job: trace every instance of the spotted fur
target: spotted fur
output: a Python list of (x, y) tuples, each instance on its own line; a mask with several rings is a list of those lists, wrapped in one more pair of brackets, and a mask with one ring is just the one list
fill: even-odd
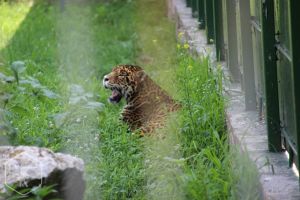
[(111, 97), (112, 101), (119, 102), (120, 98), (124, 97), (127, 104), (124, 108), (121, 115), (121, 119), (128, 124), (131, 130), (141, 130), (141, 133), (152, 133), (155, 129), (163, 126), (166, 116), (170, 112), (180, 109), (180, 105), (177, 103), (161, 88), (145, 73), (141, 67), (130, 65), (118, 65), (108, 75), (104, 76), (103, 83), (104, 87), (112, 90), (114, 95)]

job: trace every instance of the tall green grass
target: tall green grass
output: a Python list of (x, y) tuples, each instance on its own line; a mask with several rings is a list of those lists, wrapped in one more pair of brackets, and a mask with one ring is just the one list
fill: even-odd
[(231, 163), (229, 157), (229, 149), (227, 143), (227, 137), (225, 124), (224, 105), (224, 98), (222, 92), (222, 75), (219, 69), (214, 72), (209, 60), (206, 56), (198, 59), (192, 57), (182, 45), (178, 53), (178, 58), (179, 66), (177, 70), (178, 85), (180, 93), (183, 99), (182, 103), (184, 107), (181, 113), (181, 118), (182, 122), (180, 134), (181, 144), (181, 149), (186, 160), (184, 180), (186, 189), (186, 195), (188, 199), (227, 199), (230, 194), (232, 179), (230, 173)]
[[(58, 77), (56, 76), (58, 63), (55, 55), (56, 49), (56, 38), (54, 26), (55, 23), (54, 18), (53, 6), (46, 6), (43, 4), (36, 4), (32, 5), (26, 2), (7, 4), (1, 2), (0, 7), (6, 11), (0, 13), (3, 19), (0, 23), (2, 30), (1, 35), (6, 36), (4, 48), (0, 50), (0, 57), (3, 63), (1, 71), (7, 75), (13, 74), (10, 68), (11, 64), (15, 61), (24, 61), (26, 68), (26, 72), (22, 74), (21, 78), (28, 79), (34, 78), (39, 81), (41, 85), (47, 86), (48, 89), (57, 92), (59, 83)], [(18, 84), (16, 82), (9, 84), (3, 84), (1, 88), (2, 94), (9, 94), (11, 97), (5, 105), (5, 109), (9, 112), (8, 118), (15, 130), (15, 134), (11, 136), (11, 142), (14, 144), (32, 145), (49, 147), (55, 150), (61, 149), (61, 143), (60, 139), (61, 131), (51, 126), (49, 118), (49, 114), (58, 112), (61, 106), (57, 99), (50, 99), (42, 95), (39, 89), (33, 87), (29, 84)], [(16, 13), (23, 13), (27, 16), (22, 16), (23, 20), (20, 24), (14, 23), (10, 23), (10, 29), (6, 29), (7, 23), (12, 16), (16, 15)], [(19, 12), (23, 10), (29, 10), (29, 13)]]
[[(245, 167), (235, 165), (232, 161), (233, 156), (228, 146), (224, 112), (224, 99), (222, 95), (222, 78), (220, 70), (213, 71), (208, 58), (194, 58), (182, 47), (176, 52), (175, 26), (167, 19), (165, 11), (166, 5), (164, 1), (155, 0), (121, 1), (80, 4), (74, 2), (67, 5), (64, 13), (54, 4), (48, 4), (38, 1), (32, 5), (26, 3), (0, 4), (0, 14), (1, 38), (5, 38), (0, 45), (0, 72), (9, 75), (14, 75), (10, 68), (12, 62), (19, 60), (24, 61), (27, 70), (20, 76), (27, 79), (31, 77), (37, 80), (44, 86), (60, 96), (56, 98), (48, 98), (40, 90), (28, 85), (19, 85), (15, 82), (1, 85), (0, 95), (8, 94), (12, 97), (1, 103), (0, 123), (10, 124), (12, 130), (5, 134), (9, 135), (12, 145), (31, 145), (47, 147), (53, 150), (66, 152), (84, 159), (87, 185), (85, 199), (232, 199), (247, 187), (237, 187), (249, 182), (238, 178)], [(170, 119), (171, 125), (160, 131), (158, 135), (140, 138), (129, 131), (127, 126), (119, 121), (119, 114), (124, 104), (112, 105), (106, 101), (110, 93), (101, 86), (102, 76), (111, 71), (111, 67), (121, 63), (137, 63), (145, 67), (147, 73), (172, 95), (181, 102), (183, 109)], [(74, 84), (78, 84), (88, 93), (92, 101), (104, 103), (102, 110), (87, 110), (84, 106), (84, 102), (74, 105), (69, 105), (70, 87)], [(4, 120), (2, 109), (6, 112)]]
[[(91, 165), (98, 175), (94, 184), (95, 187), (91, 190), (87, 191), (87, 199), (92, 199), (96, 197), (103, 199), (143, 199), (144, 195), (144, 156), (142, 152), (143, 145), (137, 136), (130, 133), (127, 126), (123, 124), (119, 121), (119, 117), (121, 110), (124, 105), (124, 101), (119, 105), (111, 105), (107, 100), (110, 93), (101, 86), (98, 90), (100, 94), (99, 101), (105, 103), (105, 108), (99, 116), (99, 145), (100, 155), (96, 155), (99, 159), (96, 165)], [(99, 77), (97, 84), (101, 84), (103, 75), (111, 71), (111, 67), (121, 63), (135, 63), (137, 52), (137, 34), (135, 30), (133, 16), (135, 7), (133, 2), (117, 1), (113, 3), (103, 4), (96, 7), (94, 11), (96, 15), (94, 23), (98, 24), (94, 30), (94, 38), (97, 45), (95, 49), (97, 64), (97, 73)]]
[(184, 108), (179, 115), (181, 117), (180, 122), (179, 140), (181, 141), (181, 150), (185, 163), (183, 169), (184, 173), (181, 177), (182, 184), (184, 187), (185, 197), (188, 199), (252, 199), (261, 199), (259, 188), (258, 174), (254, 164), (248, 157), (246, 152), (240, 152), (239, 147), (234, 145), (229, 145), (229, 140), (226, 127), (225, 112), (226, 101), (223, 92), (223, 80), (221, 68), (218, 66), (213, 66), (208, 57), (193, 57), (188, 51), (188, 45), (178, 45), (178, 67), (176, 71), (177, 83), (182, 102)]
[[(23, 6), (30, 11), (21, 16), (25, 19), (20, 24), (14, 23), (16, 32), (3, 30), (0, 36), (7, 35), (5, 43), (0, 51), (0, 56), (2, 65), (0, 71), (8, 76), (14, 73), (9, 69), (13, 61), (21, 60), (26, 64), (26, 71), (20, 76), (27, 79), (31, 77), (39, 81), (41, 85), (58, 94), (59, 98), (54, 99), (46, 97), (29, 85), (19, 85), (15, 82), (1, 85), (1, 94), (8, 94), (12, 96), (6, 103), (1, 102), (7, 114), (5, 122), (9, 123), (13, 130), (8, 133), (1, 133), (9, 136), (11, 144), (18, 145), (31, 145), (51, 148), (55, 151), (63, 151), (80, 157), (85, 161), (87, 186), (86, 193), (86, 199), (124, 199), (128, 198), (139, 199), (143, 196), (143, 183), (144, 179), (142, 145), (139, 138), (128, 133), (128, 128), (119, 121), (119, 113), (123, 105), (112, 105), (107, 102), (109, 92), (103, 89), (101, 84), (103, 75), (109, 72), (114, 65), (121, 63), (134, 63), (135, 56), (137, 51), (135, 47), (136, 37), (132, 22), (133, 4), (121, 1), (108, 3), (68, 4), (64, 13), (54, 4), (46, 4), (41, 1), (37, 1), (34, 5), (24, 3), (0, 4), (0, 10), (7, 10), (0, 13), (1, 19), (0, 26), (4, 27), (8, 23), (13, 26), (8, 20)], [(69, 105), (69, 86), (73, 84), (79, 84), (87, 92), (92, 94), (92, 100), (105, 103), (101, 112), (88, 111), (80, 105)], [(1, 125), (4, 123), (1, 109)], [(64, 118), (64, 114), (69, 114)]]

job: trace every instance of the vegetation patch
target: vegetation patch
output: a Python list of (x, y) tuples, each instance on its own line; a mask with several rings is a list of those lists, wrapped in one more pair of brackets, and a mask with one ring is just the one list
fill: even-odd
[[(132, 16), (133, 4), (125, 2), (86, 4), (68, 4), (63, 13), (56, 4), (46, 4), (41, 1), (37, 1), (33, 4), (25, 1), (18, 3), (0, 3), (1, 29), (1, 38), (5, 38), (0, 51), (1, 75), (1, 86), (0, 90), (1, 98), (1, 144), (32, 145), (44, 147), (78, 156), (84, 160), (86, 165), (86, 178), (87, 184), (86, 199), (95, 199), (99, 197), (105, 199), (113, 199), (138, 198), (143, 195), (143, 164), (142, 145), (139, 138), (128, 133), (127, 127), (119, 122), (119, 112), (122, 106), (111, 105), (107, 101), (109, 94), (102, 87), (102, 77), (111, 70), (112, 66), (121, 63), (134, 63), (136, 51), (135, 46), (136, 33), (134, 32)], [(12, 17), (16, 18), (14, 22), (7, 26)], [(15, 16), (17, 12), (21, 16)], [(15, 80), (17, 75), (19, 80)]]
[[(245, 169), (232, 164), (232, 154), (229, 150), (225, 125), (224, 106), (224, 99), (222, 95), (222, 77), (219, 69), (213, 70), (207, 58), (194, 58), (187, 52), (188, 46), (179, 44), (176, 52), (176, 44), (175, 26), (167, 19), (165, 1), (142, 0), (140, 1), (110, 1), (82, 4), (73, 3), (67, 4), (63, 13), (58, 5), (37, 1), (33, 4), (28, 1), (22, 1), (8, 4), (0, 1), (0, 40), (0, 66), (1, 96), (0, 125), (1, 144), (28, 145), (47, 147), (55, 151), (65, 152), (82, 158), (85, 162), (86, 179), (87, 183), (85, 199), (226, 199), (235, 197), (233, 190), (240, 183), (237, 176), (232, 172), (236, 169)], [(138, 64), (145, 68), (145, 72), (182, 104), (182, 110), (170, 118), (170, 124), (157, 135), (142, 138), (129, 132), (127, 126), (119, 121), (119, 114), (124, 104), (112, 105), (106, 101), (110, 94), (102, 86), (103, 75), (111, 71), (111, 67), (120, 64)]]
[(180, 138), (182, 142), (181, 148), (183, 156), (186, 160), (184, 180), (188, 199), (216, 199), (227, 199), (230, 193), (231, 185), (229, 151), (227, 143), (227, 137), (225, 124), (224, 105), (224, 99), (222, 93), (222, 74), (219, 68), (214, 72), (208, 58), (195, 59), (189, 55), (186, 49), (190, 47), (186, 45), (178, 45), (179, 51), (179, 66), (177, 72), (179, 90), (182, 97), (184, 108), (181, 113), (182, 123), (180, 133)]

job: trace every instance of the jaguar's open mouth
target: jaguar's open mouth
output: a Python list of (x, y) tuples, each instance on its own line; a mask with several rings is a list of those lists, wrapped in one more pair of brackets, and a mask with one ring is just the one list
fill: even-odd
[(109, 101), (112, 103), (116, 103), (120, 102), (121, 98), (122, 100), (122, 96), (121, 92), (115, 89), (112, 90), (112, 94), (109, 98)]

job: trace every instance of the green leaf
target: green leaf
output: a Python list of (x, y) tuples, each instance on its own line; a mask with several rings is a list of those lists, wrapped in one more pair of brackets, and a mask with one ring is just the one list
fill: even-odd
[(19, 74), (20, 73), (24, 72), (26, 68), (25, 63), (22, 61), (14, 61), (11, 66), (11, 69), (15, 72)]

